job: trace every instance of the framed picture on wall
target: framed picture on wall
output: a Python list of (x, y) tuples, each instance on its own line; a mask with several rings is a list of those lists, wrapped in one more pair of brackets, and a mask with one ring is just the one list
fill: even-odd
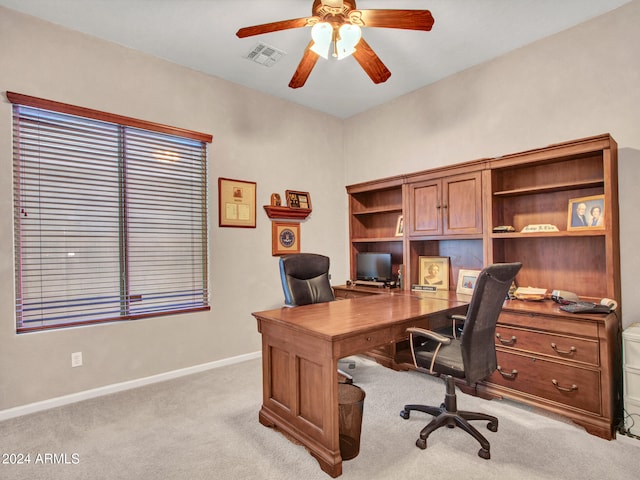
[(256, 182), (237, 180), (225, 178), (218, 178), (219, 207), (219, 227), (235, 227), (256, 228)]
[(276, 256), (300, 253), (300, 224), (293, 222), (274, 222), (272, 224), (272, 256)]
[(419, 256), (419, 285), (428, 285), (435, 286), (437, 290), (449, 290), (449, 257)]

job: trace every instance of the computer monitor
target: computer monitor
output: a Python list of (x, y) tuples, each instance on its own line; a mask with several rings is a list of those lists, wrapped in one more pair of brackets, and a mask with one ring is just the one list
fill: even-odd
[(386, 282), (390, 282), (392, 279), (392, 264), (391, 253), (386, 253), (366, 252), (364, 253), (358, 253), (356, 259), (356, 280), (360, 280)]

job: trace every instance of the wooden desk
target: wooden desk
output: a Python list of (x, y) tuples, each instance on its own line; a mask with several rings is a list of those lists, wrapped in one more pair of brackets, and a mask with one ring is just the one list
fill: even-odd
[(342, 460), (339, 448), (338, 393), (337, 361), (341, 358), (369, 350), (373, 347), (399, 341), (407, 337), (406, 328), (414, 326), (429, 328), (430, 321), (442, 321), (449, 312), (459, 312), (468, 302), (449, 292), (445, 294), (413, 294), (405, 293), (370, 296), (291, 308), (283, 308), (254, 313), (262, 336), (263, 386), (263, 402), (258, 419), (263, 425), (276, 428), (294, 441), (303, 444), (318, 461), (323, 471), (334, 477), (342, 475)]

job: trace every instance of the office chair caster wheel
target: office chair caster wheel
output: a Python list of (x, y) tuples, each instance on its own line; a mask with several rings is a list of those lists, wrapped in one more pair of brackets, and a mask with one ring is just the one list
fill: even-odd
[(492, 432), (497, 432), (498, 428), (498, 424), (493, 422), (491, 422), (487, 424), (487, 429), (491, 431)]
[(418, 438), (416, 442), (416, 446), (421, 449), (423, 450), (427, 448), (426, 441), (426, 439)]
[(490, 459), (490, 451), (486, 449), (482, 448), (478, 451), (478, 456), (484, 459)]
[(410, 412), (407, 410), (403, 410), (400, 412), (400, 416), (404, 419), (409, 419), (410, 417)]

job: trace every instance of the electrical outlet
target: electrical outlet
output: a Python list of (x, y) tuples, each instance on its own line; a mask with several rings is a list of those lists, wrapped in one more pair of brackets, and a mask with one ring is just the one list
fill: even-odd
[(83, 363), (82, 352), (75, 352), (71, 354), (71, 366), (74, 367), (78, 367), (83, 365)]

